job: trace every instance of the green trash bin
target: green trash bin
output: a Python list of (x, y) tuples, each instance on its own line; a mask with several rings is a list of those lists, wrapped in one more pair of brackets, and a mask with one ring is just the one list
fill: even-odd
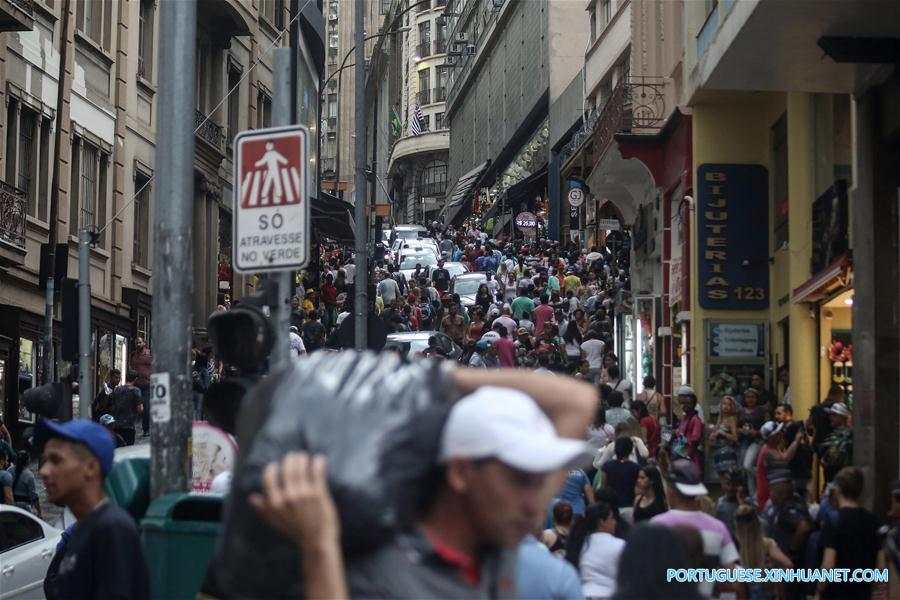
[(124, 509), (139, 523), (146, 513), (150, 500), (150, 460), (146, 458), (129, 458), (116, 463), (106, 479), (104, 486), (107, 494), (113, 502)]
[(200, 589), (209, 563), (213, 555), (221, 526), (222, 497), (181, 493), (161, 496), (151, 503), (141, 524), (145, 554), (150, 576), (150, 595), (152, 599), (167, 600), (193, 600)]

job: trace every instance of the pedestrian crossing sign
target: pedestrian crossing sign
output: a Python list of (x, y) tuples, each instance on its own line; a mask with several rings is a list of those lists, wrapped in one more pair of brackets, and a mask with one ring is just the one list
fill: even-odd
[(234, 213), (233, 265), (238, 272), (294, 270), (307, 266), (309, 250), (310, 195), (309, 162), (309, 130), (304, 126), (289, 126), (242, 132), (235, 138)]

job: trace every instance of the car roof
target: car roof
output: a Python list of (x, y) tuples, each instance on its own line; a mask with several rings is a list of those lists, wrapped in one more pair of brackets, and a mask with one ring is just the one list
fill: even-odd
[(427, 231), (427, 228), (421, 225), (409, 224), (401, 224), (399, 225), (395, 225), (393, 229), (395, 231), (408, 231), (412, 230), (417, 231)]
[(483, 272), (468, 272), (458, 275), (457, 275), (455, 279), (477, 279), (486, 278), (486, 274)]

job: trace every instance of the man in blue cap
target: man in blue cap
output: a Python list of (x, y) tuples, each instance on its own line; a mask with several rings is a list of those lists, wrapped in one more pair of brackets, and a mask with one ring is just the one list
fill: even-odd
[(115, 443), (109, 431), (99, 424), (88, 420), (76, 420), (60, 423), (41, 418), (35, 428), (35, 442), (43, 447), (43, 465), (40, 470), (50, 502), (69, 508), (77, 520), (68, 542), (59, 546), (44, 581), (44, 593), (49, 600), (60, 598), (112, 598), (132, 600), (149, 599), (149, 577), (136, 524), (129, 514), (106, 497), (102, 482), (113, 466)]

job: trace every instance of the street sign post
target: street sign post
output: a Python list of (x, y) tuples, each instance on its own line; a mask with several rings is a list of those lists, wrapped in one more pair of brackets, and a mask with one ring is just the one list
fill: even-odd
[(236, 137), (235, 184), (233, 264), (236, 271), (246, 273), (304, 269), (309, 260), (310, 237), (309, 228), (310, 221), (309, 162), (309, 130), (304, 126), (279, 127), (243, 132)]

